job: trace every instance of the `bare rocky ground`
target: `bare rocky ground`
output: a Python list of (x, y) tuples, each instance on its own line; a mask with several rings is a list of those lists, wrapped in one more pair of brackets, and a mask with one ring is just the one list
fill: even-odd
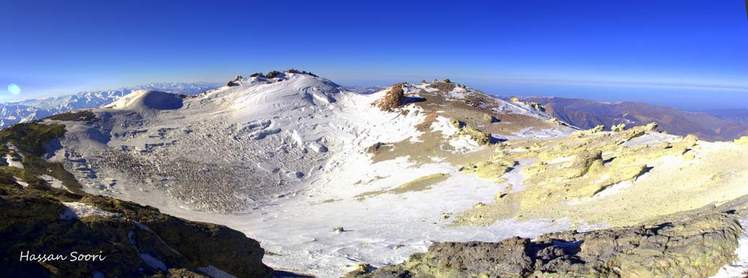
[(659, 222), (642, 225), (583, 232), (571, 231), (545, 234), (533, 239), (516, 237), (498, 242), (443, 242), (432, 245), (426, 253), (415, 254), (403, 263), (375, 269), (366, 265), (361, 265), (359, 270), (349, 273), (348, 277), (643, 277), (707, 277), (716, 273), (723, 265), (731, 263), (734, 259), (739, 237), (744, 231), (738, 220), (746, 217), (746, 197), (742, 199), (716, 208), (713, 206), (667, 217)]

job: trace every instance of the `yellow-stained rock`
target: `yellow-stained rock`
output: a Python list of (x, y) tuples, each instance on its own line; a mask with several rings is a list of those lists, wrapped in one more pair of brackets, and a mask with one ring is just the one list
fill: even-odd
[[(654, 141), (645, 140), (625, 145), (634, 138), (647, 135), (656, 129), (656, 123), (615, 132), (604, 132), (600, 128), (579, 132), (569, 137), (538, 141), (511, 141), (502, 143), (504, 161), (522, 161), (518, 167), (523, 177), (523, 190), (510, 193), (484, 206), (466, 211), (453, 218), (456, 224), (467, 225), (490, 225), (499, 219), (508, 218), (528, 219), (533, 218), (568, 218), (577, 223), (597, 223), (616, 226), (634, 224), (661, 216), (703, 206), (713, 202), (724, 202), (748, 194), (748, 164), (745, 159), (748, 155), (748, 149), (738, 143), (712, 143), (700, 141), (696, 136), (674, 137), (657, 137)], [(499, 172), (502, 168), (490, 168), (493, 158), (481, 163), (475, 163), (480, 167)]]

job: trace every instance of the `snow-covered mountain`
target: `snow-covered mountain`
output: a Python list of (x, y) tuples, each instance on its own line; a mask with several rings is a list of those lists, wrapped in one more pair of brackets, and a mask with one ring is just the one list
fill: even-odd
[(74, 94), (55, 97), (0, 103), (0, 128), (4, 128), (20, 122), (26, 122), (73, 110), (93, 108), (108, 104), (135, 90), (155, 90), (178, 94), (193, 95), (199, 93), (218, 87), (218, 84), (208, 83), (151, 83), (134, 87), (100, 91), (87, 91)]
[[(655, 123), (636, 127), (615, 126), (610, 132), (600, 126), (582, 131), (550, 116), (537, 103), (494, 97), (450, 80), (395, 84), (374, 92), (356, 92), (310, 73), (290, 70), (235, 78), (221, 87), (191, 97), (152, 90), (136, 90), (103, 107), (52, 116), (39, 124), (64, 125), (64, 136), (49, 145), (49, 162), (61, 162), (85, 191), (156, 207), (167, 213), (191, 220), (227, 225), (257, 239), (268, 252), (263, 261), (274, 268), (336, 278), (364, 261), (377, 267), (403, 262), (408, 256), (434, 246), (463, 248), (458, 250), (442, 248), (430, 254), (446, 252), (445, 259), (476, 257), (491, 263), (495, 256), (537, 256), (531, 259), (547, 263), (548, 271), (579, 269), (584, 262), (569, 257), (551, 243), (531, 246), (528, 240), (510, 239), (507, 248), (488, 242), (483, 253), (471, 251), (478, 246), (431, 245), (435, 242), (499, 241), (518, 236), (533, 238), (546, 233), (575, 229), (585, 230), (663, 222), (665, 218), (703, 208), (711, 213), (716, 204), (726, 204), (748, 194), (747, 138), (733, 142), (706, 143), (693, 136), (682, 137), (658, 132)], [(683, 273), (713, 273), (729, 261), (737, 246), (737, 236), (742, 232), (724, 224), (744, 216), (718, 215), (699, 220), (717, 224), (707, 227), (690, 218), (678, 219), (686, 229), (674, 229), (661, 238), (688, 238), (672, 241), (674, 254), (654, 250), (618, 251), (614, 254), (661, 254), (662, 260), (689, 258)], [(727, 246), (714, 252), (719, 257), (689, 257), (686, 247), (694, 239), (705, 246)], [(397, 273), (420, 273), (419, 264), (436, 269), (447, 266), (411, 258), (414, 263), (398, 266)], [(613, 255), (596, 253), (593, 245), (582, 254), (591, 261), (618, 263)], [(560, 258), (557, 263), (542, 261), (545, 255), (512, 252), (536, 247)], [(730, 236), (692, 237), (691, 230), (706, 230)], [(535, 269), (530, 264), (519, 269), (524, 275)], [(584, 244), (567, 238), (569, 248)], [(622, 229), (613, 233), (633, 233), (639, 230)], [(482, 273), (479, 265), (467, 273)], [(661, 271), (652, 266), (641, 273)], [(650, 248), (645, 243), (631, 248)], [(695, 270), (690, 265), (709, 265)], [(7, 164), (15, 162), (11, 152)], [(606, 272), (592, 265), (583, 266)], [(620, 246), (606, 241), (605, 246)]]
[[(571, 133), (573, 129), (555, 122), (541, 111), (492, 97), (463, 85), (439, 80), (418, 84), (400, 83), (373, 93), (352, 92), (329, 80), (306, 73), (291, 71), (236, 78), (224, 86), (196, 96), (181, 96), (154, 91), (138, 90), (102, 108), (91, 110), (96, 120), (62, 121), (67, 131), (53, 160), (62, 161), (81, 182), (86, 190), (153, 206), (173, 214), (195, 220), (221, 219), (225, 215), (275, 215), (282, 210), (289, 213), (268, 218), (224, 218), (230, 222), (256, 226), (250, 233), (259, 233), (273, 251), (292, 246), (313, 252), (321, 252), (301, 238), (274, 239), (273, 229), (305, 229), (323, 242), (335, 241), (328, 232), (336, 225), (343, 225), (360, 217), (364, 211), (379, 208), (387, 195), (362, 197), (420, 177), (440, 174), (451, 181), (443, 190), (458, 190), (462, 183), (471, 183), (477, 192), (456, 195), (450, 202), (455, 209), (467, 209), (477, 200), (488, 201), (498, 188), (493, 183), (461, 172), (462, 156), (480, 158), (492, 153), (492, 146), (510, 138), (551, 138)], [(393, 224), (414, 222), (415, 218), (442, 213), (413, 203), (395, 206), (367, 216), (375, 223), (391, 219)], [(414, 244), (395, 252), (403, 256), (427, 243), (414, 231), (403, 234), (405, 241)], [(339, 273), (347, 255), (329, 257), (318, 273)], [(295, 268), (304, 260), (294, 256), (269, 258), (279, 264)], [(367, 256), (377, 256), (390, 242), (365, 250)], [(374, 232), (394, 233), (380, 225), (367, 226)], [(434, 192), (423, 199), (430, 203), (441, 194)], [(402, 210), (417, 210), (425, 215), (401, 214)], [(443, 228), (427, 225), (420, 228), (437, 232)], [(55, 117), (47, 121), (53, 122), (74, 117)], [(331, 252), (332, 245), (326, 245), (323, 252)], [(286, 221), (300, 221), (292, 226)], [(315, 215), (307, 218), (298, 213)], [(353, 248), (360, 243), (349, 242)], [(351, 215), (339, 215), (347, 210)]]

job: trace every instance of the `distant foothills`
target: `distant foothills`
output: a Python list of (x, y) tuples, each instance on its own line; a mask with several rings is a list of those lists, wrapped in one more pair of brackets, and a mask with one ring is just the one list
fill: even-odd
[(713, 110), (706, 112), (690, 112), (668, 107), (636, 102), (616, 102), (612, 103), (581, 99), (550, 97), (529, 97), (522, 100), (539, 103), (549, 114), (559, 119), (582, 129), (589, 129), (601, 124), (609, 128), (614, 125), (623, 124), (630, 126), (635, 126), (654, 122), (658, 123), (660, 129), (671, 134), (680, 135), (692, 134), (709, 141), (729, 141), (748, 134), (748, 109)]

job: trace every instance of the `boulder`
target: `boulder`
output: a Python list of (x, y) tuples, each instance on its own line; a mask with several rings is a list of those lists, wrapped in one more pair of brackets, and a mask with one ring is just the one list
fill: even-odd
[(396, 84), (391, 87), (385, 94), (377, 103), (378, 108), (383, 111), (393, 111), (397, 108), (401, 106), (405, 97), (404, 94), (403, 84)]

